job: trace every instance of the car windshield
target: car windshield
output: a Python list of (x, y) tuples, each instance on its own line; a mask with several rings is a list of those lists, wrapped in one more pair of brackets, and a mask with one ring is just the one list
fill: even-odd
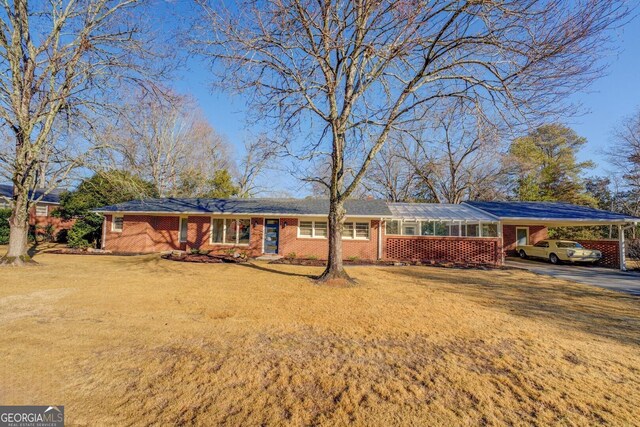
[(579, 243), (575, 242), (569, 242), (566, 241), (562, 242), (557, 242), (556, 245), (559, 248), (580, 248), (578, 249), (584, 248)]

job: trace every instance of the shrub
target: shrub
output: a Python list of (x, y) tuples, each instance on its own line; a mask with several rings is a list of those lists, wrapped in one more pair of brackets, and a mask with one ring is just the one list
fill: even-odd
[(626, 245), (627, 247), (627, 254), (630, 259), (640, 259), (640, 238), (638, 239), (629, 239)]
[(190, 250), (190, 253), (194, 255), (208, 255), (211, 251), (212, 250), (197, 249), (195, 248)]
[(285, 257), (285, 259), (293, 259), (297, 258), (297, 254), (294, 252), (292, 252), (288, 254)]
[(359, 260), (359, 257), (357, 256), (352, 256), (348, 258), (350, 261), (355, 262)]
[(50, 242), (54, 241), (55, 233), (55, 228), (52, 224), (48, 224), (44, 226), (36, 225), (32, 231), (33, 235), (33, 239), (37, 242)]
[(9, 240), (9, 218), (11, 215), (11, 209), (0, 209), (0, 244), (8, 244)]
[(309, 255), (307, 258), (310, 260), (316, 260), (319, 258), (315, 255)]
[(66, 229), (61, 229), (55, 236), (55, 242), (60, 243), (67, 243), (68, 241), (68, 230)]
[(96, 247), (100, 241), (102, 229), (102, 216), (95, 214), (89, 214), (84, 217), (77, 220), (67, 234), (67, 243), (69, 247), (76, 248)]

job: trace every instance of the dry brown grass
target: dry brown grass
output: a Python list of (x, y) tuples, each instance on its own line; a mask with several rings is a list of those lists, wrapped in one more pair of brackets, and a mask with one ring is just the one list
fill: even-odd
[(640, 300), (630, 296), (517, 271), (450, 270), (424, 267), (353, 267), (349, 271), (358, 281), (358, 287), (321, 287), (304, 276), (320, 271), (312, 267), (176, 263), (153, 257), (105, 257), (44, 254), (37, 257), (40, 267), (0, 269), (0, 351), (0, 403), (5, 404), (64, 404), (69, 423), (84, 425), (149, 425), (189, 424), (208, 425), (334, 425), (352, 422), (361, 425), (459, 425), (636, 424), (640, 418)]

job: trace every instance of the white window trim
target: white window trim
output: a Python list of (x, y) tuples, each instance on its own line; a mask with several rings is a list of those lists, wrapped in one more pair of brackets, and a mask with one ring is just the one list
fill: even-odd
[[(209, 239), (210, 245), (214, 245), (235, 246), (250, 246), (252, 230), (251, 224), (251, 218), (231, 217), (220, 218), (218, 217), (211, 217), (210, 222)], [(239, 243), (239, 220), (249, 220), (249, 243)], [(223, 225), (222, 242), (214, 242), (212, 230), (213, 230), (213, 220), (218, 219), (223, 221)], [(236, 219), (236, 238), (235, 243), (230, 243), (226, 242), (227, 223)]]
[[(49, 206), (47, 205), (36, 204), (35, 209), (35, 216), (42, 217), (47, 217), (49, 212)], [(38, 212), (38, 208), (44, 208), (45, 212), (44, 214), (39, 214)]]
[[(179, 238), (179, 243), (186, 243), (188, 240), (188, 217), (182, 215), (179, 219), (179, 226), (178, 230)], [(182, 240), (182, 226), (184, 220), (186, 223), (187, 230), (186, 231), (186, 235), (184, 240)]]
[[(111, 231), (114, 232), (120, 233), (123, 231), (124, 225), (124, 216), (122, 215), (114, 215), (112, 216), (111, 227)], [(116, 218), (121, 218), (122, 220), (122, 228), (118, 230), (115, 226), (116, 222)]]
[[(297, 233), (297, 238), (304, 239), (327, 239), (328, 237), (329, 228), (328, 221), (326, 220), (298, 220)], [(301, 235), (300, 232), (301, 225), (300, 227), (301, 222), (311, 222), (312, 224), (312, 235), (310, 236)], [(327, 227), (326, 229), (327, 231), (327, 236), (316, 236), (316, 223), (326, 223)]]
[[(345, 236), (344, 231), (343, 229), (343, 234), (342, 239), (345, 240), (370, 241), (371, 237), (371, 221), (365, 222), (367, 221), (345, 221), (345, 224), (350, 223), (348, 224), (352, 224), (353, 228), (353, 233), (351, 237)], [(356, 237), (356, 223), (366, 223), (368, 226), (368, 235), (366, 238), (362, 237)]]

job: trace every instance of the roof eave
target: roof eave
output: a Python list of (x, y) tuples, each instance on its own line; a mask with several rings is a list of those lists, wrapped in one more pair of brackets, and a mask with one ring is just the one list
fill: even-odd
[[(192, 215), (207, 216), (236, 216), (259, 217), (285, 217), (289, 218), (302, 217), (321, 217), (328, 216), (328, 213), (324, 214), (320, 213), (309, 214), (289, 213), (262, 213), (225, 212), (208, 212), (186, 211), (173, 211), (169, 212), (159, 211), (141, 211), (119, 210), (112, 210), (97, 209), (90, 212), (102, 214), (133, 215), (176, 216)], [(372, 214), (368, 215), (348, 214), (347, 212), (346, 217), (351, 218), (358, 218), (383, 219), (392, 218), (391, 215)]]
[(629, 218), (609, 219), (598, 219), (590, 218), (592, 219), (564, 218), (541, 218), (519, 217), (499, 217), (501, 222), (509, 225), (520, 224), (526, 225), (531, 224), (562, 225), (566, 226), (575, 225), (587, 226), (592, 225), (622, 225), (632, 223), (638, 223), (638, 219)]

